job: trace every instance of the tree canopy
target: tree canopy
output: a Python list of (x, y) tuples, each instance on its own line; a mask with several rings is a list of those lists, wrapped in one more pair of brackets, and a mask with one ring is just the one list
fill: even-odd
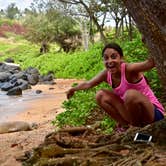
[(51, 4), (49, 7), (47, 3), (47, 7), (44, 12), (34, 10), (33, 12), (27, 14), (25, 18), (24, 25), (28, 28), (27, 39), (37, 43), (40, 42), (44, 41), (49, 42), (54, 42), (58, 43), (64, 50), (65, 40), (70, 39), (72, 40), (74, 36), (79, 36), (80, 34), (79, 28), (76, 21), (70, 16), (53, 7)]

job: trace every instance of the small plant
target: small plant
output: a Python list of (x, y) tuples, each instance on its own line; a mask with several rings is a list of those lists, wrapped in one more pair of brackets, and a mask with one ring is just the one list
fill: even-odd
[(80, 126), (85, 124), (86, 122), (87, 117), (89, 116), (91, 111), (97, 106), (94, 98), (95, 94), (94, 90), (89, 90), (87, 91), (80, 91), (75, 93), (73, 97), (69, 100), (64, 101), (63, 104), (63, 109), (64, 107), (66, 111), (58, 115), (54, 121), (53, 120), (53, 124), (57, 124), (60, 127), (67, 126), (65, 125), (76, 126)]
[(111, 117), (105, 116), (103, 120), (101, 122), (101, 127), (104, 132), (104, 133), (108, 134), (112, 133), (113, 129), (115, 126), (115, 121), (110, 118)]

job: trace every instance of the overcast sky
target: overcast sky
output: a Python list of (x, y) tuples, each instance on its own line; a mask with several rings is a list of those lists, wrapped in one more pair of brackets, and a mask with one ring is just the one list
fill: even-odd
[(24, 10), (22, 9), (28, 8), (33, 1), (34, 0), (0, 0), (0, 9), (6, 9), (9, 4), (14, 3), (15, 3), (18, 8)]

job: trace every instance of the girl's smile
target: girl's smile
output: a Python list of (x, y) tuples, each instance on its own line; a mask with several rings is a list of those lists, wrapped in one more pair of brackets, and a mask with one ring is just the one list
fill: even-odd
[(104, 63), (106, 68), (112, 73), (116, 73), (116, 72), (120, 71), (121, 57), (117, 51), (111, 48), (107, 48), (104, 53), (103, 58)]

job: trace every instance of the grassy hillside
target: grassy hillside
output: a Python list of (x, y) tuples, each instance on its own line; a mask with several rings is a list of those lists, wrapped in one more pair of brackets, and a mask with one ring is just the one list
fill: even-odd
[(49, 53), (40, 55), (39, 52), (39, 45), (32, 44), (27, 41), (17, 37), (17, 39), (12, 37), (11, 37), (7, 39), (3, 38), (0, 38), (0, 60), (3, 61), (7, 58), (13, 58), (15, 61), (15, 63), (19, 63), (23, 69), (24, 69), (30, 66), (38, 68), (41, 73), (45, 74), (49, 71), (53, 72), (57, 78), (61, 77), (62, 78), (88, 78), (92, 77), (95, 73), (99, 72), (103, 67), (101, 57), (101, 45), (99, 44), (92, 48), (88, 51), (87, 52), (81, 51), (74, 53), (67, 54), (62, 52), (57, 52), (57, 50), (56, 45), (52, 45)]

